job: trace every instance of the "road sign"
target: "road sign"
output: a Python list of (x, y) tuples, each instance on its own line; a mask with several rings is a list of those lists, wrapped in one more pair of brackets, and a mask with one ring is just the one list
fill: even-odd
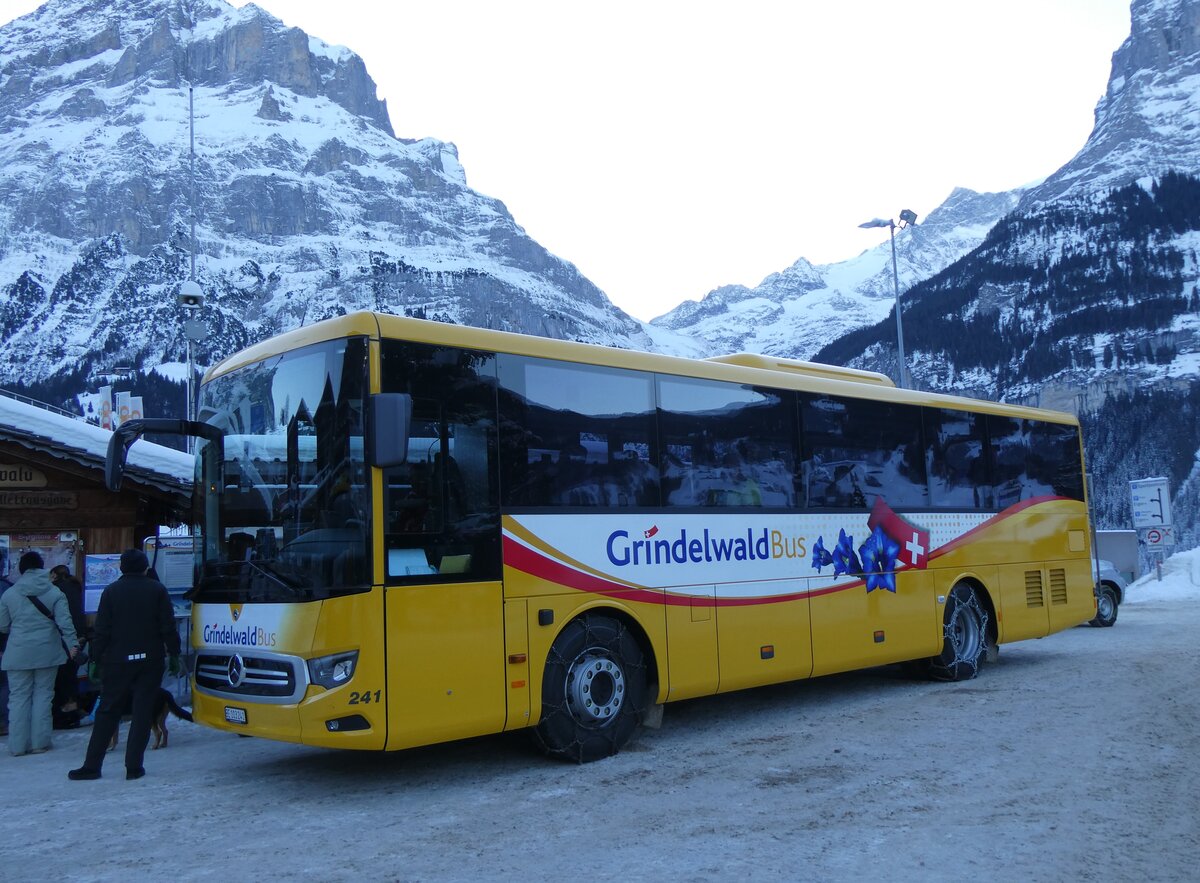
[(1160, 477), (1140, 480), (1130, 482), (1132, 505), (1133, 526), (1137, 529), (1169, 526), (1173, 523), (1171, 513), (1168, 479)]
[(1175, 544), (1172, 527), (1162, 527), (1160, 528), (1147, 528), (1140, 531), (1141, 535), (1146, 547), (1147, 551), (1159, 551), (1167, 547), (1174, 547)]

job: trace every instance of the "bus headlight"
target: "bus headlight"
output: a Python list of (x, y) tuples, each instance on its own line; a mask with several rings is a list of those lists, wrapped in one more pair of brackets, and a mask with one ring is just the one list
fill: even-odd
[(327, 688), (332, 688), (340, 686), (348, 682), (352, 677), (357, 663), (358, 651), (355, 650), (312, 659), (308, 661), (308, 666), (311, 682)]

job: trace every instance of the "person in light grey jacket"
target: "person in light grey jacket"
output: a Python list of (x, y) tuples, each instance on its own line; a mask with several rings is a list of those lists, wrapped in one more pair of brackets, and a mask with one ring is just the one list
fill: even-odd
[[(27, 551), (19, 561), (20, 578), (0, 598), (0, 633), (8, 633), (8, 640), (1, 664), (9, 679), (9, 727), (8, 748), (13, 757), (50, 750), (52, 727), (51, 703), (58, 667), (77, 652), (78, 643), (67, 599), (51, 582), (40, 554)], [(53, 618), (40, 610), (34, 599), (38, 601)]]

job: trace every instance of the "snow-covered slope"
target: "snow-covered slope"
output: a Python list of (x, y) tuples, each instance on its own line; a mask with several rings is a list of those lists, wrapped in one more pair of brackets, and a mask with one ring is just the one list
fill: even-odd
[[(757, 287), (727, 286), (712, 291), (700, 301), (687, 301), (651, 323), (650, 327), (664, 328), (702, 342), (707, 355), (743, 351), (806, 359), (829, 342), (854, 329), (875, 324), (888, 316), (895, 302), (891, 246), (886, 242), (848, 261), (815, 267), (802, 257), (787, 269), (767, 277)], [(902, 291), (939, 271), (978, 245), (992, 225), (1016, 206), (1021, 191), (982, 194), (957, 187), (946, 201), (916, 226), (896, 230), (898, 280)]]
[(198, 355), (202, 364), (266, 335), (344, 311), (369, 308), (621, 346), (649, 347), (648, 335), (574, 268), (529, 239), (500, 201), (471, 191), (453, 145), (432, 139), (413, 141), (394, 138), (388, 112), (361, 60), (347, 49), (326, 45), (251, 5), (236, 9), (221, 0), (54, 0), (0, 30), (0, 333), (0, 381), (30, 382), (77, 370), (84, 376), (106, 366), (181, 361), (185, 346), (174, 291), (190, 273), (191, 170), (189, 154), (189, 84), (194, 86), (197, 274), (210, 299), (203, 317), (211, 336)]

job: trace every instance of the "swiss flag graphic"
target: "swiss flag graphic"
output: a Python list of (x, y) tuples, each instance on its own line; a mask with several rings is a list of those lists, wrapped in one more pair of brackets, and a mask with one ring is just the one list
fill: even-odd
[(888, 506), (882, 497), (877, 497), (868, 521), (868, 530), (872, 531), (878, 526), (900, 546), (898, 561), (906, 566), (922, 569), (926, 569), (930, 547), (930, 539), (929, 532), (912, 524), (899, 516)]

